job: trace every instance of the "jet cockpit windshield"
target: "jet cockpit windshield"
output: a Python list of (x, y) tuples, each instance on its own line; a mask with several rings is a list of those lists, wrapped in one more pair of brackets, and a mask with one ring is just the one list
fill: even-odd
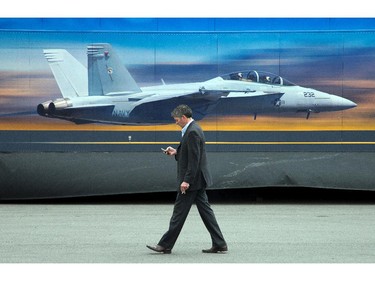
[(225, 80), (236, 80), (248, 82), (254, 82), (259, 83), (276, 85), (285, 86), (296, 86), (293, 83), (275, 74), (267, 72), (259, 71), (251, 70), (253, 71), (244, 71), (236, 72), (221, 76)]

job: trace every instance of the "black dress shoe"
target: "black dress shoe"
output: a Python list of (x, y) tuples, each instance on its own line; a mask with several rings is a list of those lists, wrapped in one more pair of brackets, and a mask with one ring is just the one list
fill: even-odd
[(205, 253), (213, 253), (224, 252), (228, 251), (228, 250), (227, 246), (220, 247), (214, 246), (209, 249), (203, 249), (202, 252)]
[(171, 249), (167, 249), (159, 245), (154, 246), (156, 247), (152, 246), (146, 245), (146, 247), (156, 252), (161, 253), (167, 254), (171, 254)]

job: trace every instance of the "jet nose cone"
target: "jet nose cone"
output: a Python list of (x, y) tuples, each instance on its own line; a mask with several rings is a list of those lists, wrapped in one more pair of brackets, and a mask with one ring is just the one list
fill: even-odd
[(338, 110), (344, 110), (353, 108), (357, 106), (357, 104), (353, 102), (352, 101), (342, 97), (334, 95), (330, 95), (331, 106), (331, 110), (335, 111)]
[(332, 104), (333, 106), (342, 109), (349, 109), (357, 106), (357, 104), (348, 99), (344, 98), (340, 96), (332, 95), (330, 95), (330, 100), (331, 98)]
[(341, 103), (341, 107), (345, 109), (348, 109), (353, 108), (357, 106), (357, 104), (347, 99), (343, 98), (342, 97)]

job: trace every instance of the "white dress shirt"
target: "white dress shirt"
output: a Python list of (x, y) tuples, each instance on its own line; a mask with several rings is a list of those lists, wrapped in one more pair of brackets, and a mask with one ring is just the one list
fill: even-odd
[(193, 123), (194, 119), (192, 119), (182, 128), (181, 133), (182, 133), (182, 137), (183, 137), (188, 127), (191, 123), (192, 121)]

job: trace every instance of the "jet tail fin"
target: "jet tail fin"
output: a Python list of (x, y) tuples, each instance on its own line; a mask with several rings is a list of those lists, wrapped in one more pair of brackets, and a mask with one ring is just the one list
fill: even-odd
[(63, 98), (75, 97), (88, 96), (87, 69), (67, 51), (63, 49), (45, 49), (43, 51), (44, 55), (48, 62), (57, 83), (62, 94)]
[(87, 48), (88, 60), (88, 69), (89, 95), (92, 96), (108, 95), (109, 94), (114, 95), (118, 94), (121, 95), (138, 93), (142, 91), (137, 84), (126, 68), (122, 63), (110, 44), (104, 43), (97, 43), (89, 45)]

